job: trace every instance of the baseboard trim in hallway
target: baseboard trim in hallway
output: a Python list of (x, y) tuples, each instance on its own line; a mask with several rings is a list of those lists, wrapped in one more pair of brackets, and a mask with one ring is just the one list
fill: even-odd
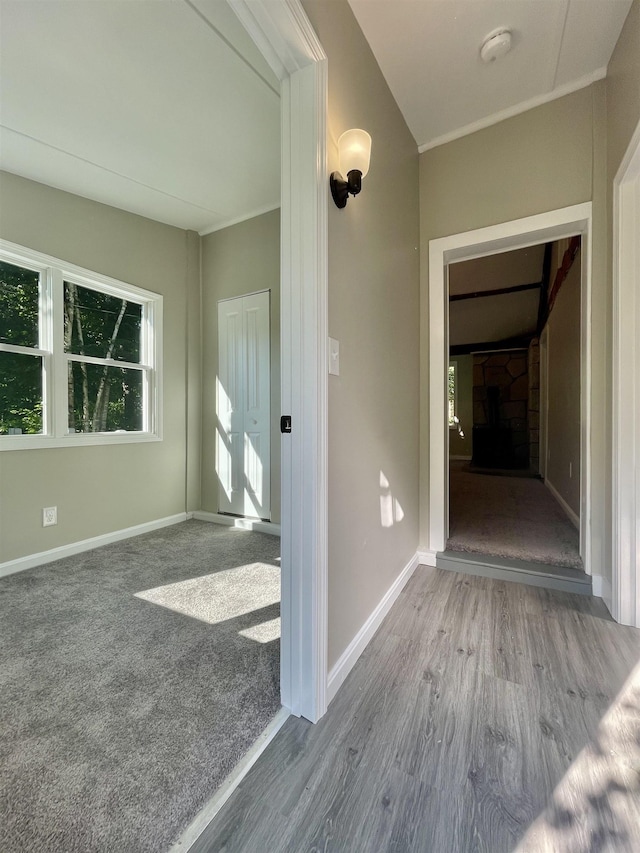
[(419, 555), (415, 554), (402, 570), (351, 642), (328, 673), (328, 685), (327, 689), (328, 703), (332, 701), (359, 658), (420, 563)]
[(230, 774), (170, 849), (168, 853), (187, 853), (192, 850), (196, 852), (198, 839), (242, 782), (253, 766), (286, 722), (290, 715), (290, 711), (282, 707), (276, 716), (251, 748), (243, 757)]
[(592, 578), (579, 570), (556, 566), (548, 566), (538, 563), (468, 552), (444, 551), (436, 555), (436, 566), (442, 569), (495, 579), (585, 595), (593, 595)]

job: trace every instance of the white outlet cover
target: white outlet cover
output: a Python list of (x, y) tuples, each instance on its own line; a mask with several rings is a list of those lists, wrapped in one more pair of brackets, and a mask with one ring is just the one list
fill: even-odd
[(43, 508), (42, 513), (42, 523), (43, 527), (52, 526), (57, 525), (57, 507), (53, 507)]

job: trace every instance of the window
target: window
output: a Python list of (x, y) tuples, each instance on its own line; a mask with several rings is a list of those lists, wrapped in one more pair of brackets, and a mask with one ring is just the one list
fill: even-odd
[(456, 362), (449, 362), (448, 371), (448, 424), (450, 428), (457, 428), (458, 419), (457, 416), (457, 394), (456, 392), (457, 368)]
[(162, 297), (0, 240), (0, 449), (88, 444), (157, 439), (160, 435), (160, 349)]

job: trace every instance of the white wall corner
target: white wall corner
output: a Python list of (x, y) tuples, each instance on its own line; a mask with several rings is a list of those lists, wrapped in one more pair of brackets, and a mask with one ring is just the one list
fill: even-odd
[(378, 629), (420, 562), (419, 555), (415, 554), (402, 570), (346, 649), (329, 672), (328, 677), (327, 695), (328, 703), (332, 701), (366, 647)]
[(186, 521), (188, 517), (187, 513), (179, 513), (174, 515), (108, 533), (9, 561), (0, 564), (0, 577), (5, 576), (58, 560), (129, 538), (154, 531), (174, 524)]

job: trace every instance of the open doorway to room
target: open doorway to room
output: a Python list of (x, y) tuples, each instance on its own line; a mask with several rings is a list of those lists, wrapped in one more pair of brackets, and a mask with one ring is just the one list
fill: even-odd
[(510, 561), (521, 568), (534, 563), (537, 569), (554, 573), (563, 568), (584, 574), (580, 550), (581, 388), (581, 269), (580, 236), (576, 236), (449, 264), (449, 347), (447, 424), (449, 436), (449, 534), (445, 552)]
[[(278, 538), (264, 534), (195, 520), (110, 544), (100, 552), (84, 551), (50, 566), (33, 566), (2, 579), (9, 641), (2, 646), (8, 666), (20, 675), (2, 695), (10, 724), (3, 740), (12, 754), (10, 788), (22, 792), (1, 832), (3, 849), (69, 849), (93, 844), (97, 833), (106, 846), (125, 849), (166, 849), (280, 708), (279, 627), (280, 571)], [(24, 137), (12, 148), (23, 159), (3, 161), (35, 198), (39, 192), (55, 205), (57, 232), (48, 234), (46, 246), (65, 262), (76, 255), (97, 272), (123, 269), (122, 277), (136, 284), (136, 265), (151, 268), (152, 247), (170, 273), (148, 284), (165, 298), (164, 431), (155, 444), (169, 473), (161, 488), (175, 492), (179, 506), (193, 484), (184, 480), (184, 458), (199, 456), (199, 331), (201, 314), (198, 254), (211, 234), (203, 226), (223, 208), (223, 175), (231, 174), (231, 148), (236, 145), (242, 173), (272, 176), (277, 190), (276, 204), (244, 206), (241, 222), (217, 223), (216, 235), (269, 216), (277, 225), (269, 251), (279, 260), (280, 83), (257, 55), (246, 56), (249, 40), (230, 8), (218, 3), (222, 21), (211, 20), (215, 4), (160, 4), (150, 12), (135, 6), (50, 3), (44, 17), (14, 3), (16, 18), (3, 21), (12, 50), (2, 52), (16, 94), (12, 105), (17, 135), (24, 117), (21, 107), (40, 114), (38, 95), (48, 101), (38, 146), (48, 147), (47, 128), (84, 144), (83, 172), (68, 169), (77, 182), (59, 183)], [(134, 458), (144, 459), (150, 477), (155, 461), (146, 445), (132, 443), (126, 450), (129, 464), (115, 497), (104, 495), (116, 455), (89, 447), (82, 449), (82, 468), (99, 482), (97, 512), (105, 512), (109, 502), (136, 508)], [(258, 106), (237, 96), (234, 86), (267, 92), (273, 133), (240, 131), (232, 120), (263, 115)], [(299, 503), (294, 545), (303, 550), (318, 516), (300, 500), (290, 474), (313, 471), (289, 464), (289, 505)], [(259, 137), (261, 153), (275, 134), (275, 161), (264, 167), (239, 144)], [(296, 423), (309, 445), (308, 418), (324, 414), (321, 403), (307, 407)], [(313, 719), (322, 704), (310, 689), (296, 706)], [(288, 351), (298, 354), (295, 317), (283, 335)], [(51, 121), (59, 94), (69, 110), (69, 123)], [(315, 561), (295, 561), (295, 580), (300, 586)], [(273, 294), (281, 279), (279, 266), (270, 282), (272, 318), (281, 316)], [(290, 636), (295, 634), (294, 620), (309, 626), (293, 603), (287, 612)], [(243, 251), (264, 266), (264, 255), (250, 238)], [(296, 227), (288, 223), (283, 258), (295, 250), (290, 244)], [(230, 178), (228, 200), (242, 196), (240, 182)], [(322, 473), (323, 453), (308, 452), (312, 467)], [(299, 394), (289, 388), (288, 411), (298, 412)], [(57, 234), (74, 233), (78, 242), (57, 246)], [(101, 174), (107, 189), (92, 184), (89, 166)], [(80, 465), (69, 448), (64, 475)], [(28, 89), (34, 79), (48, 79), (48, 91)], [(298, 680), (315, 675), (317, 666), (307, 665)], [(92, 60), (79, 73), (73, 57)], [(213, 186), (219, 206), (210, 205), (207, 190)], [(22, 57), (37, 57), (23, 75)], [(87, 86), (92, 98), (82, 98), (75, 87)], [(290, 676), (287, 699), (298, 698)], [(216, 83), (223, 89), (223, 104), (215, 99)], [(319, 276), (302, 276), (310, 290)], [(220, 141), (228, 147), (223, 157), (213, 145)], [(92, 130), (104, 147), (92, 149)], [(274, 403), (268, 416), (278, 418), (279, 403)], [(313, 370), (314, 358), (296, 359)], [(279, 445), (280, 433), (272, 428), (270, 439)], [(299, 656), (317, 654), (311, 643)], [(278, 361), (270, 357), (270, 370), (279, 373)], [(172, 256), (171, 236), (181, 245)], [(97, 212), (88, 199), (108, 209)], [(222, 113), (226, 133), (218, 133)], [(86, 209), (96, 214), (87, 225)], [(271, 498), (270, 518), (278, 501)], [(77, 103), (94, 105), (78, 111)]]
[[(449, 371), (449, 276), (452, 264), (580, 236), (580, 350), (578, 375), (573, 378), (580, 389), (579, 402), (580, 415), (579, 552), (584, 571), (560, 567), (552, 575), (540, 571), (540, 566), (524, 560), (517, 570), (509, 567), (516, 558), (491, 557), (488, 573), (517, 581), (516, 573), (527, 572), (528, 582), (591, 594), (592, 527), (590, 521), (592, 452), (590, 437), (591, 334), (590, 330), (591, 250), (591, 203), (585, 203), (434, 240), (429, 243), (429, 374), (430, 387), (429, 414), (431, 425), (429, 455), (429, 547), (425, 558), (447, 568), (455, 568), (444, 552), (450, 537), (449, 514), (449, 396), (447, 390)], [(505, 478), (500, 480), (516, 482), (525, 478)], [(477, 554), (472, 552), (470, 561), (477, 561)], [(459, 558), (465, 558), (464, 552), (456, 552)], [(473, 449), (465, 454), (473, 457)], [(479, 347), (486, 352), (491, 347)]]

